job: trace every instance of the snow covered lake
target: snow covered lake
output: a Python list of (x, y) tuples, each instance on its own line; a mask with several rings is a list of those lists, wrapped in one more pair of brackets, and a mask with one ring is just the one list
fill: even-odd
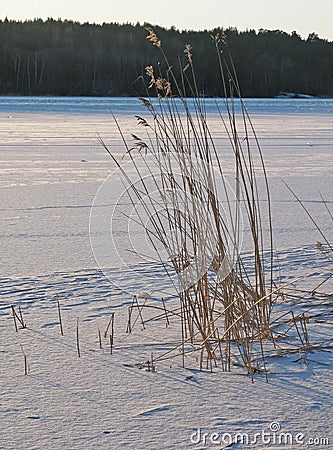
[[(114, 169), (112, 162), (98, 141), (98, 134), (116, 155), (125, 152), (109, 110), (118, 117), (126, 138), (131, 139), (131, 133), (141, 132), (133, 115), (143, 113), (142, 107), (136, 99), (36, 98), (2, 98), (0, 103), (1, 137), (0, 143), (1, 159), (1, 209), (2, 217), (0, 233), (2, 250), (1, 269), (6, 276), (23, 276), (96, 267), (90, 247), (88, 236), (90, 207), (100, 185)], [(332, 202), (332, 150), (333, 100), (254, 100), (248, 99), (247, 104), (264, 154), (271, 185), (275, 216), (275, 234), (277, 250), (309, 244), (316, 242), (316, 236), (307, 233), (313, 228), (311, 222), (305, 220), (301, 210), (295, 215), (295, 201), (279, 179), (284, 179), (315, 215), (325, 233), (330, 224), (324, 222), (327, 215), (322, 207), (319, 192), (327, 202)], [(222, 150), (227, 141), (218, 119), (212, 122), (213, 133)], [(207, 106), (208, 111), (215, 107), (212, 99)], [(229, 170), (233, 169), (232, 161), (227, 161)]]
[[(125, 150), (110, 111), (116, 116), (126, 139), (142, 131), (134, 116), (146, 114), (139, 102), (128, 98), (47, 98), (1, 97), (0, 102), (0, 246), (0, 449), (149, 449), (227, 448), (229, 438), (238, 433), (248, 433), (251, 444), (234, 444), (231, 448), (297, 448), (314, 440), (313, 447), (328, 448), (333, 445), (332, 426), (332, 358), (331, 353), (332, 325), (332, 294), (325, 299), (329, 312), (324, 313), (325, 323), (313, 330), (316, 340), (330, 340), (325, 351), (316, 353), (305, 363), (294, 355), (288, 355), (283, 363), (274, 363), (268, 385), (265, 378), (258, 376), (253, 384), (241, 371), (233, 373), (187, 371), (167, 359), (157, 364), (157, 373), (137, 369), (137, 363), (148, 358), (151, 351), (167, 353), (177, 332), (176, 323), (167, 329), (170, 343), (164, 338), (165, 324), (149, 335), (137, 325), (137, 333), (125, 334), (127, 310), (132, 301), (131, 295), (149, 289), (150, 266), (143, 272), (128, 272), (126, 264), (114, 266), (114, 280), (106, 278), (94, 259), (89, 237), (89, 220), (93, 201), (102, 183), (115, 169), (110, 158), (99, 142), (99, 135), (113, 153), (121, 157)], [(323, 239), (316, 227), (282, 181), (288, 184), (307, 208), (329, 241), (333, 241), (332, 220), (327, 210), (333, 211), (333, 99), (249, 99), (245, 101), (263, 152), (271, 190), (275, 249), (278, 255), (282, 282), (314, 272), (307, 285), (314, 288), (332, 272), (332, 263), (315, 244)], [(221, 152), (229, 144), (215, 112), (215, 100), (207, 99), (207, 112), (211, 130)], [(106, 340), (99, 349), (97, 329), (105, 330), (111, 312), (115, 312), (115, 350), (111, 357)], [(280, 426), (283, 433), (291, 433), (293, 442), (286, 445), (254, 439), (255, 433), (267, 432), (276, 437)], [(28, 328), (14, 332), (11, 305), (21, 306)], [(80, 318), (82, 357), (78, 359), (75, 338), (76, 318)], [(63, 307), (64, 336), (60, 336), (56, 304), (57, 295)], [(225, 156), (225, 173), (233, 174), (233, 159)], [(24, 348), (30, 368), (29, 376), (24, 375), (23, 352)], [(332, 293), (332, 282), (327, 282), (325, 292)], [(295, 440), (298, 432), (304, 435), (301, 443)], [(119, 194), (116, 190), (113, 197), (116, 202)], [(140, 285), (141, 273), (146, 284)], [(245, 229), (244, 252), (247, 251)]]

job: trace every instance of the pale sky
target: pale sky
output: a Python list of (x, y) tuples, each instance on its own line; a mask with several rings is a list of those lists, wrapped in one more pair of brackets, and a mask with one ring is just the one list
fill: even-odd
[(0, 11), (0, 18), (19, 19), (21, 20), (39, 18), (45, 19), (49, 17), (76, 20), (82, 22), (93, 22), (97, 23), (110, 22), (129, 23), (144, 22), (169, 27), (174, 26), (179, 29), (188, 29), (199, 30), (233, 26), (240, 30), (265, 28), (271, 30), (280, 29), (287, 32), (295, 31), (305, 38), (312, 32), (316, 32), (320, 37), (333, 41), (333, 0), (197, 0), (174, 0), (160, 1), (128, 0), (1, 0)]

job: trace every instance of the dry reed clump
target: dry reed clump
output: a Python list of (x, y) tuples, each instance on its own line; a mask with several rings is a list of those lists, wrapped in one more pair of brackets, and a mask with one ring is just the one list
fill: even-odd
[[(191, 46), (187, 44), (184, 51), (185, 61), (179, 63), (178, 77), (165, 53), (161, 42), (151, 27), (147, 27), (148, 39), (159, 49), (165, 70), (148, 65), (145, 70), (149, 81), (144, 84), (147, 96), (139, 98), (151, 117), (135, 116), (144, 131), (144, 138), (133, 135), (134, 145), (129, 145), (116, 121), (126, 149), (123, 159), (133, 167), (128, 173), (122, 164), (102, 142), (109, 154), (128, 182), (128, 193), (134, 209), (139, 202), (144, 213), (136, 219), (145, 231), (151, 245), (156, 251), (156, 260), (160, 262), (175, 289), (178, 305), (164, 314), (179, 317), (181, 337), (180, 345), (175, 348), (174, 355), (178, 355), (180, 347), (184, 366), (191, 355), (195, 355), (201, 369), (221, 366), (226, 372), (237, 357), (250, 375), (265, 368), (264, 343), (274, 341), (271, 325), (272, 308), (281, 288), (276, 288), (273, 281), (273, 245), (269, 187), (262, 153), (252, 124), (243, 102), (234, 67), (223, 34), (213, 36), (221, 77), (221, 99), (216, 101), (216, 114), (229, 143), (226, 148), (218, 147), (208, 123), (204, 99), (198, 89)], [(234, 161), (233, 186), (229, 184), (224, 168), (223, 153), (230, 151)], [(240, 253), (241, 240), (244, 228), (251, 251), (251, 264), (245, 262)], [(174, 356), (171, 351), (166, 355), (155, 356), (155, 361)], [(137, 303), (137, 309), (142, 312), (143, 307)], [(226, 56), (222, 56), (222, 45)]]

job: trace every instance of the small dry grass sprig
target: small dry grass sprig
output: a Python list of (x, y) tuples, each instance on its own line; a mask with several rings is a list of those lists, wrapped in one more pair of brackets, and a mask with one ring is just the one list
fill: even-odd
[(185, 47), (184, 52), (186, 56), (188, 62), (183, 69), (183, 72), (187, 72), (186, 71), (192, 64), (192, 57), (191, 48), (190, 44), (186, 44)]
[(161, 42), (159, 38), (157, 36), (152, 28), (148, 26), (144, 28), (149, 32), (149, 34), (146, 38), (152, 42), (153, 44), (154, 45), (159, 48), (161, 47)]
[(30, 372), (30, 367), (28, 363), (27, 356), (25, 352), (22, 344), (20, 344), (21, 351), (23, 355), (24, 359), (24, 371), (25, 375), (28, 375)]
[(59, 322), (60, 332), (62, 336), (64, 335), (63, 326), (61, 310), (59, 296), (57, 293), (56, 297), (57, 307)]
[[(168, 97), (171, 93), (171, 83), (165, 78), (160, 78), (162, 77), (155, 78), (154, 71), (153, 67), (151, 65), (146, 67), (146, 72), (150, 79), (149, 83), (148, 88), (149, 89), (155, 86), (156, 90), (160, 92), (158, 92), (158, 97)], [(160, 94), (162, 91), (163, 95)]]
[(27, 326), (24, 320), (22, 312), (20, 305), (18, 306), (18, 310), (19, 312), (17, 313), (14, 306), (12, 305), (11, 307), (13, 316), (14, 324), (16, 332), (18, 331), (17, 321), (20, 324), (22, 328), (23, 329), (27, 328)]
[(153, 66), (150, 65), (145, 68), (147, 74), (150, 78), (150, 82), (148, 86), (148, 88), (150, 88), (154, 86), (156, 82), (156, 79), (155, 79)]

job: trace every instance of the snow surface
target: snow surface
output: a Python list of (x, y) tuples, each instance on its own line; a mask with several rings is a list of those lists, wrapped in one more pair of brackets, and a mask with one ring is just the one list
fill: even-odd
[[(235, 365), (228, 374), (215, 367), (213, 372), (196, 370), (191, 359), (186, 360), (187, 369), (181, 368), (181, 357), (163, 358), (170, 350), (174, 355), (180, 332), (178, 322), (171, 317), (168, 328), (165, 320), (148, 321), (150, 312), (144, 311), (145, 330), (138, 320), (131, 333), (126, 333), (127, 316), (133, 295), (147, 290), (151, 267), (147, 263), (134, 272), (126, 260), (107, 279), (95, 262), (89, 240), (89, 219), (91, 206), (100, 185), (114, 169), (110, 159), (99, 143), (97, 133), (118, 156), (125, 153), (109, 112), (74, 111), (69, 108), (26, 110), (15, 103), (0, 109), (1, 197), (0, 241), (1, 246), (0, 361), (0, 449), (101, 449), (276, 448), (333, 448), (332, 423), (332, 295), (319, 294), (313, 297), (305, 293), (291, 305), (277, 305), (277, 316), (286, 308), (293, 307), (312, 316), (309, 324), (310, 342), (324, 344), (311, 354), (293, 354), (287, 344), (279, 349), (268, 349), (268, 384), (264, 374), (255, 374), (253, 385), (242, 367)], [(265, 157), (272, 194), (276, 252), (279, 256), (279, 279), (282, 284), (314, 272), (312, 277), (298, 283), (297, 289), (314, 289), (332, 272), (331, 263), (315, 245), (322, 238), (306, 214), (281, 181), (285, 180), (308, 208), (328, 240), (332, 242), (332, 222), (322, 201), (321, 194), (332, 212), (333, 194), (333, 112), (316, 111), (314, 102), (308, 112), (283, 109), (280, 102), (277, 114), (268, 100), (269, 110), (250, 114)], [(141, 132), (132, 113), (136, 108), (134, 100), (129, 100), (130, 110), (121, 110), (119, 121), (126, 136)], [(223, 130), (214, 116), (210, 115), (211, 128), (221, 150), (228, 145)], [(15, 331), (11, 306), (20, 306), (28, 328)], [(111, 356), (109, 337), (103, 338), (111, 313), (115, 313), (114, 348)], [(228, 445), (237, 433), (248, 433), (249, 443)], [(232, 177), (233, 159), (226, 154), (224, 158), (225, 172)], [(60, 334), (56, 297), (61, 305), (64, 335)], [(285, 445), (278, 443), (279, 433), (290, 433), (292, 441)], [(156, 372), (148, 371), (147, 361), (152, 353), (156, 361)], [(81, 358), (77, 354), (76, 339), (77, 319), (79, 328)], [(161, 304), (156, 291), (149, 301), (151, 306)], [(327, 282), (320, 291), (332, 294), (332, 283)], [(24, 375), (24, 351), (29, 367), (29, 375)], [(102, 348), (99, 347), (98, 328), (102, 335)], [(244, 229), (244, 255), (248, 251)], [(159, 274), (157, 268), (154, 280), (154, 291)], [(113, 192), (115, 202), (120, 192)]]

